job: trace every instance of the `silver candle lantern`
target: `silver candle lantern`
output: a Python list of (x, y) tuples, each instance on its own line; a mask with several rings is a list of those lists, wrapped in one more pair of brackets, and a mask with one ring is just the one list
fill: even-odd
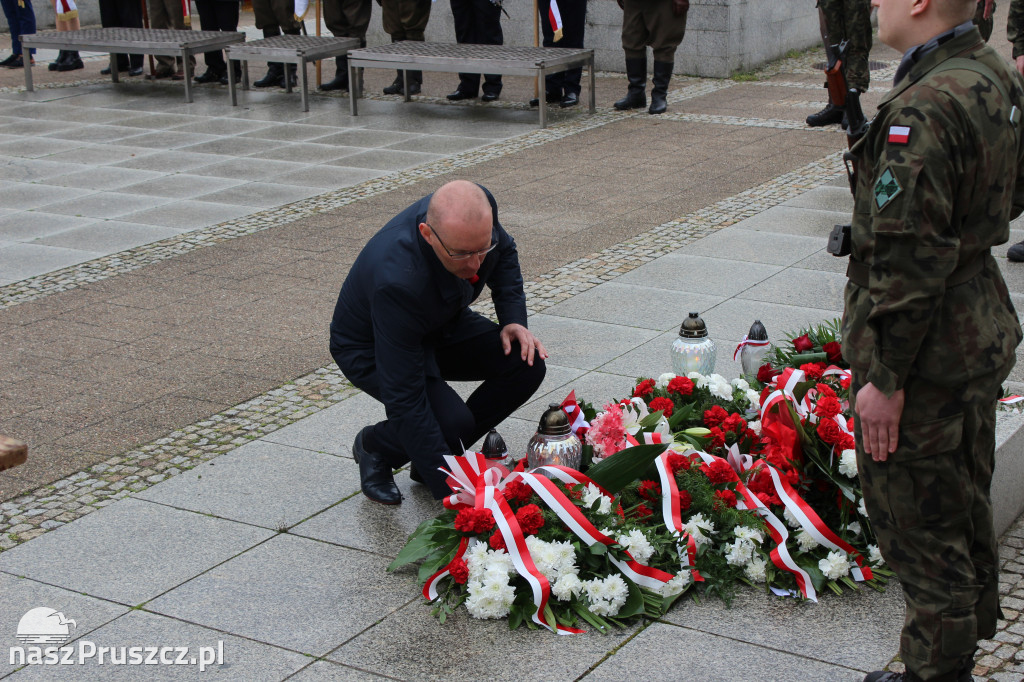
[(716, 345), (708, 336), (706, 325), (697, 312), (691, 312), (681, 325), (678, 338), (673, 342), (671, 349), (672, 368), (677, 375), (684, 376), (691, 372), (698, 372), (704, 375), (708, 375), (714, 372), (716, 357)]
[(764, 326), (760, 320), (755, 320), (742, 344), (739, 354), (743, 375), (750, 377), (756, 377), (759, 368), (763, 364), (763, 360), (769, 349), (768, 335)]
[(527, 462), (529, 468), (547, 465), (559, 465), (578, 470), (582, 461), (582, 445), (579, 439), (572, 433), (568, 417), (558, 403), (551, 403), (540, 419), (538, 431), (530, 440), (527, 447)]

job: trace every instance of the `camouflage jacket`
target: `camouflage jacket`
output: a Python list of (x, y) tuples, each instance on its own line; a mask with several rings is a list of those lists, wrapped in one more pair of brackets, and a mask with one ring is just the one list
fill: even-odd
[(1024, 0), (1011, 0), (1009, 9), (1009, 13), (1007, 27), (1007, 38), (1013, 45), (1012, 56), (1016, 58), (1024, 54)]
[[(843, 327), (843, 356), (862, 377), (889, 396), (901, 387), (914, 374), (933, 382), (954, 386), (980, 376), (1010, 371), (1022, 333), (1007, 288), (989, 249), (1009, 240), (1009, 220), (1024, 211), (1024, 184), (1015, 182), (1024, 161), (1019, 120), (1024, 106), (1024, 82), (1003, 58), (983, 43), (975, 27), (922, 56), (884, 98), (866, 136), (852, 150), (858, 158), (858, 179), (852, 228), (851, 281), (846, 285)], [(976, 59), (998, 78), (1009, 103), (987, 76), (964, 68), (936, 70), (943, 61), (953, 58)], [(854, 283), (853, 268), (859, 264), (866, 287)], [(969, 270), (978, 274), (963, 282)]]

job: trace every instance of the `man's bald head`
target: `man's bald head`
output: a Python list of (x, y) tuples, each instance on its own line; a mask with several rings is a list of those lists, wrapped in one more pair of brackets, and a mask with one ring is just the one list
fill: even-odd
[(443, 185), (432, 196), (428, 205), (425, 222), (419, 225), (419, 231), (425, 241), (430, 244), (438, 258), (447, 270), (459, 277), (468, 279), (475, 275), (492, 243), (494, 215), (486, 194), (478, 185), (464, 180), (458, 180)]
[(977, 8), (977, 0), (934, 0), (940, 13), (956, 26), (973, 18)]
[(479, 225), (486, 222), (489, 230), (492, 220), (491, 207), (486, 195), (480, 187), (474, 183), (463, 180), (457, 180), (448, 183), (439, 188), (432, 196), (427, 209), (427, 222), (433, 226), (446, 226), (471, 225)]

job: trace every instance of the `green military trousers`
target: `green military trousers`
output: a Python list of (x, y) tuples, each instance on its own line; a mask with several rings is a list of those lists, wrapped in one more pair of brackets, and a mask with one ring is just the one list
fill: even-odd
[(869, 0), (818, 0), (818, 6), (824, 14), (829, 44), (837, 45), (845, 40), (849, 41), (846, 63), (846, 74), (848, 86), (864, 92), (868, 90), (870, 75), (868, 58), (872, 43), (872, 27), (870, 19), (871, 8)]
[(626, 59), (646, 59), (646, 47), (651, 46), (655, 62), (674, 62), (675, 51), (684, 38), (687, 21), (687, 15), (676, 16), (673, 9), (673, 0), (624, 0), (621, 39)]
[[(998, 615), (998, 551), (993, 522), (990, 488), (994, 464), (996, 399), (1005, 373), (999, 373), (954, 389), (911, 377), (905, 387), (905, 406), (901, 417), (897, 450), (884, 462), (875, 462), (863, 449), (860, 422), (856, 420), (857, 461), (866, 507), (884, 558), (900, 579), (906, 604), (905, 622), (901, 636), (900, 654), (908, 669), (925, 680), (955, 680), (958, 672), (971, 662), (978, 641), (995, 635)], [(850, 402), (864, 382), (863, 374), (854, 370)]]

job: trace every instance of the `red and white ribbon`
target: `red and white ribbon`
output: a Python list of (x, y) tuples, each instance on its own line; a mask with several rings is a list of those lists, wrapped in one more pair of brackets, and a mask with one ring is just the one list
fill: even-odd
[(582, 439), (585, 434), (589, 429), (590, 425), (584, 418), (582, 409), (578, 405), (574, 390), (561, 402), (561, 407), (568, 417), (572, 433)]
[(740, 353), (741, 349), (745, 346), (754, 347), (764, 347), (770, 345), (769, 340), (750, 340), (746, 334), (737, 346), (734, 352), (733, 360), (736, 361)]
[(1016, 395), (1011, 395), (1003, 398), (1000, 398), (998, 402), (1005, 405), (1011, 405), (1019, 403), (1024, 401), (1024, 396)]
[(662, 494), (662, 511), (664, 523), (678, 539), (680, 547), (679, 553), (681, 564), (690, 567), (693, 581), (700, 582), (705, 580), (696, 567), (696, 544), (694, 538), (684, 530), (681, 514), (680, 492), (674, 474), (669, 468), (668, 461), (672, 453), (667, 451), (655, 460), (655, 465), (658, 471), (661, 482)]

